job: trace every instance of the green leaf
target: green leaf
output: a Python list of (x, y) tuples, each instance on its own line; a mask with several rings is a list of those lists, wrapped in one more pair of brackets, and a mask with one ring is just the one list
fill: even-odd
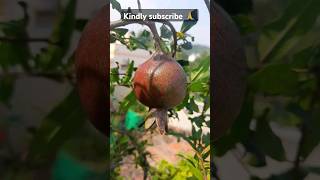
[(209, 56), (206, 57), (198, 61), (202, 62), (194, 69), (192, 69), (191, 76), (191, 83), (198, 81), (200, 79), (201, 79), (205, 77), (209, 77), (210, 60)]
[(75, 25), (75, 29), (81, 32), (83, 31), (88, 21), (88, 19), (77, 19)]
[(120, 3), (116, 0), (110, 0), (110, 2), (112, 6), (112, 8), (118, 10), (116, 11), (121, 12), (121, 7)]
[(14, 65), (22, 65), (22, 66), (25, 70), (29, 70), (30, 69), (29, 64), (29, 59), (31, 55), (30, 49), (28, 45), (27, 41), (23, 41), (20, 39), (24, 39), (28, 38), (28, 36), (26, 28), (27, 24), (26, 19), (22, 19), (22, 20), (11, 21), (7, 22), (0, 22), (0, 30), (6, 37), (14, 39), (17, 39), (17, 41), (0, 41), (0, 66), (5, 69), (6, 69), (13, 66)]
[(272, 64), (266, 66), (262, 69), (256, 72), (249, 77), (249, 85), (256, 91), (271, 94), (277, 94), (290, 95), (296, 92), (297, 89), (299, 85), (297, 73), (291, 70), (290, 66), (286, 64)]
[(253, 118), (254, 110), (254, 96), (252, 93), (248, 92), (247, 91), (240, 113), (234, 123), (231, 129), (231, 133), (233, 137), (235, 137), (240, 140), (244, 140), (248, 138), (250, 135), (249, 136), (250, 130), (250, 125)]
[(185, 33), (193, 27), (197, 22), (198, 21), (194, 21), (184, 20), (182, 26), (181, 25), (181, 30), (180, 31), (184, 33)]
[(177, 60), (178, 63), (183, 67), (184, 66), (188, 66), (189, 65), (189, 61), (187, 60)]
[(22, 65), (25, 69), (29, 69), (28, 61), (30, 56), (30, 53), (29, 48), (27, 44), (23, 42), (0, 42), (0, 67), (7, 69), (15, 65)]
[(120, 104), (120, 108), (118, 108), (122, 111), (121, 112), (125, 113), (129, 110), (128, 109), (137, 104), (137, 101), (134, 93), (133, 92), (132, 90), (124, 99)]
[(250, 17), (246, 15), (240, 14), (241, 15), (237, 15), (233, 17), (234, 22), (236, 23), (238, 28), (239, 28), (241, 34), (244, 35), (251, 33), (256, 31), (256, 28), (253, 22), (250, 18)]
[(295, 45), (299, 44), (303, 37), (314, 25), (319, 14), (320, 1), (316, 0), (307, 0), (303, 1), (299, 0), (292, 0), (289, 5), (284, 12), (282, 16), (273, 22), (269, 24), (264, 28), (264, 32), (261, 37), (258, 46), (261, 61), (272, 60), (280, 60), (287, 56), (290, 51)]
[(114, 33), (110, 33), (110, 43), (115, 43), (117, 39), (116, 40), (116, 35)]
[(241, 142), (245, 148), (246, 152), (245, 155), (245, 159), (247, 159), (247, 163), (252, 166), (257, 167), (262, 167), (266, 165), (266, 157), (263, 151), (258, 145), (257, 141), (255, 137), (255, 132), (250, 130), (250, 136), (249, 136)]
[(86, 115), (83, 113), (79, 97), (77, 91), (73, 90), (67, 97), (46, 116), (42, 121), (40, 126), (37, 130), (31, 141), (30, 146), (27, 157), (28, 161), (36, 164), (41, 163), (39, 164), (45, 163), (49, 160), (48, 157), (57, 153), (61, 146), (81, 128), (84, 124)]
[(302, 143), (301, 155), (303, 158), (307, 158), (310, 153), (317, 147), (320, 142), (320, 134), (319, 130), (320, 126), (320, 120), (319, 122), (320, 116), (320, 108), (318, 105), (314, 110), (314, 111), (310, 113), (310, 112), (307, 114), (311, 114), (311, 118), (309, 119), (305, 119), (306, 123), (306, 128), (304, 140), (303, 145)]
[(229, 135), (225, 135), (216, 141), (213, 142), (213, 152), (214, 156), (221, 157), (227, 153), (230, 150), (234, 148), (237, 141), (235, 137)]
[(119, 73), (119, 67), (114, 67), (116, 68), (111, 68), (111, 75), (110, 80), (111, 84), (112, 82), (116, 82), (119, 83), (120, 82)]
[(311, 46), (313, 47), (308, 47), (303, 49), (295, 54), (293, 56), (292, 60), (290, 64), (293, 69), (296, 69), (301, 70), (311, 68), (313, 60), (318, 58), (316, 57), (319, 56), (320, 52), (319, 51), (320, 46)]
[(199, 109), (197, 104), (195, 103), (194, 98), (193, 96), (190, 100), (189, 104), (191, 109), (193, 110), (191, 111), (198, 112), (199, 112)]
[(271, 128), (269, 122), (266, 120), (269, 110), (266, 110), (263, 114), (262, 116), (257, 119), (256, 131), (255, 135), (256, 141), (261, 150), (267, 155), (276, 160), (281, 161), (286, 160), (284, 148), (282, 144), (281, 139), (277, 136), (274, 133)]
[(2, 102), (7, 105), (9, 105), (9, 102), (11, 97), (13, 93), (15, 80), (13, 77), (9, 76), (2, 76), (4, 77), (0, 77), (0, 102)]
[(122, 83), (126, 84), (129, 83), (130, 79), (131, 80), (134, 69), (134, 61), (131, 61), (128, 66), (127, 70), (126, 75), (123, 80)]
[(173, 33), (169, 30), (171, 29), (168, 29), (166, 25), (163, 24), (160, 28), (160, 35), (161, 37), (166, 39), (170, 39)]
[(60, 15), (57, 22), (54, 26), (54, 28), (50, 41), (56, 44), (51, 44), (47, 47), (45, 51), (44, 51), (36, 57), (35, 61), (36, 65), (40, 68), (49, 69), (53, 69), (57, 67), (59, 65), (63, 64), (63, 59), (67, 52), (68, 52), (71, 40), (74, 29), (76, 26), (76, 21), (75, 16), (77, 0), (69, 0), (66, 6), (60, 10), (59, 15), (60, 13)]
[(208, 82), (198, 81), (191, 83), (188, 87), (189, 92), (205, 92), (207, 91), (209, 86)]
[(133, 49), (139, 48), (148, 50), (148, 45), (144, 42), (140, 40), (142, 39), (131, 36), (129, 40), (130, 44), (130, 46), (135, 47), (130, 49), (132, 49), (135, 50)]
[(188, 50), (192, 49), (192, 43), (187, 41), (188, 42), (183, 43), (181, 46), (183, 49)]
[(128, 31), (128, 29), (124, 28), (117, 28), (115, 29), (111, 30), (115, 32), (120, 36), (124, 36)]
[(320, 175), (320, 167), (315, 167), (310, 166), (303, 168), (305, 169), (311, 173), (313, 173), (319, 175)]

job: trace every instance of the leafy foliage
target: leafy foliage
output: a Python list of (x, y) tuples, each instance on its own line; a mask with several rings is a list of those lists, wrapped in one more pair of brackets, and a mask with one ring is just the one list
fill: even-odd
[[(316, 32), (320, 24), (316, 21), (319, 17), (319, 2), (310, 0), (305, 2), (295, 0), (287, 1), (280, 6), (279, 3), (269, 3), (267, 8), (279, 10), (279, 16), (274, 19), (264, 19), (264, 14), (257, 12), (251, 14), (243, 10), (243, 6), (235, 6), (239, 3), (249, 8), (251, 6), (243, 1), (236, 2), (230, 1), (219, 1), (232, 16), (236, 23), (245, 41), (247, 52), (249, 71), (247, 94), (240, 113), (229, 133), (214, 143), (214, 155), (221, 157), (230, 152), (238, 152), (242, 155), (238, 160), (243, 164), (252, 179), (263, 179), (260, 174), (251, 172), (252, 167), (263, 169), (270, 166), (268, 158), (278, 161), (287, 161), (292, 162), (291, 167), (284, 172), (277, 174), (270, 172), (268, 179), (304, 179), (310, 173), (317, 173), (317, 171), (308, 171), (304, 162), (319, 143), (319, 135), (314, 128), (319, 128), (318, 113), (320, 103), (319, 99), (320, 77), (318, 72), (319, 68), (319, 43), (314, 32)], [(284, 140), (279, 130), (288, 127), (292, 127), (302, 135), (298, 140), (297, 150), (294, 159), (289, 159), (287, 150), (284, 146)], [(257, 19), (264, 20), (257, 23)]]

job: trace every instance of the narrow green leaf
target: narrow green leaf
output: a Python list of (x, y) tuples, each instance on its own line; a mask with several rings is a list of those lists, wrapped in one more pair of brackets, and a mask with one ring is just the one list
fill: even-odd
[(184, 33), (185, 33), (193, 27), (197, 22), (198, 21), (192, 21), (187, 20), (183, 21), (183, 23), (181, 27), (181, 30), (180, 31)]
[(316, 167), (308, 166), (310, 167), (305, 167), (305, 169), (311, 173), (313, 173), (319, 175), (320, 175), (320, 167)]
[(188, 66), (189, 65), (189, 61), (185, 60), (177, 60), (178, 63), (182, 66)]
[(299, 85), (297, 73), (291, 70), (290, 65), (284, 64), (272, 64), (266, 66), (262, 69), (256, 72), (249, 77), (249, 84), (255, 91), (272, 94), (277, 94), (290, 95), (296, 92)]
[(121, 7), (120, 3), (116, 0), (110, 0), (110, 2), (112, 6), (112, 8), (118, 10), (116, 11), (121, 12)]
[(163, 24), (160, 28), (160, 35), (162, 38), (169, 39), (171, 38), (172, 34), (171, 30), (167, 28), (167, 26)]
[(78, 31), (82, 32), (85, 27), (86, 23), (87, 25), (88, 19), (77, 19), (75, 25), (75, 29)]
[(77, 133), (84, 123), (86, 115), (83, 113), (80, 101), (76, 90), (73, 90), (65, 99), (44, 118), (40, 126), (37, 130), (31, 141), (29, 152), (27, 157), (28, 161), (36, 164), (40, 163), (45, 163), (49, 160), (48, 156), (54, 155), (65, 142), (76, 133)]
[(15, 80), (13, 77), (9, 76), (2, 76), (4, 77), (0, 77), (0, 102), (4, 103), (4, 104), (8, 105), (12, 94), (13, 93)]
[(256, 31), (256, 28), (253, 22), (250, 18), (249, 16), (241, 14), (242, 15), (237, 15), (233, 17), (232, 17), (234, 21), (237, 25), (238, 29), (239, 27), (240, 33), (243, 35), (247, 35), (245, 34), (251, 33)]
[(267, 155), (276, 160), (281, 161), (286, 160), (284, 148), (282, 144), (281, 139), (277, 136), (276, 136), (272, 130), (268, 121), (267, 120), (268, 110), (266, 110), (262, 116), (257, 119), (256, 131), (255, 135), (256, 141), (263, 152)]
[(51, 44), (47, 47), (45, 51), (44, 51), (36, 57), (35, 62), (39, 68), (49, 69), (53, 69), (57, 67), (58, 65), (62, 64), (63, 59), (67, 52), (68, 52), (72, 36), (74, 29), (76, 26), (76, 21), (75, 16), (77, 0), (69, 0), (67, 4), (64, 8), (60, 9), (59, 15), (60, 13), (60, 15), (57, 22), (54, 26), (54, 28), (50, 41), (56, 44)]
[(111, 30), (115, 32), (120, 36), (124, 36), (128, 31), (128, 29), (124, 28), (117, 28), (115, 29)]
[(302, 143), (301, 155), (303, 158), (307, 158), (312, 151), (319, 145), (320, 141), (320, 134), (319, 130), (320, 126), (320, 120), (319, 122), (320, 116), (320, 108), (318, 105), (313, 112), (309, 112), (308, 115), (311, 114), (311, 115), (310, 119), (305, 119), (306, 123), (306, 128), (304, 140), (303, 145)]
[(260, 59), (262, 61), (271, 60), (273, 61), (280, 60), (286, 56), (294, 46), (298, 44), (303, 37), (314, 25), (320, 13), (319, 9), (320, 5), (320, 1), (316, 0), (307, 0), (303, 1), (299, 0), (292, 0), (286, 9), (281, 17), (269, 24), (264, 28), (264, 32), (261, 37), (258, 47), (259, 47)]
[(254, 110), (254, 96), (252, 93), (248, 92), (247, 91), (244, 102), (242, 106), (240, 113), (234, 123), (231, 129), (231, 133), (233, 137), (235, 137), (240, 140), (244, 140), (248, 138), (250, 133), (250, 125), (253, 118)]
[(131, 79), (133, 74), (134, 68), (134, 61), (131, 61), (128, 66), (126, 74), (122, 82), (125, 84), (129, 83), (129, 82)]

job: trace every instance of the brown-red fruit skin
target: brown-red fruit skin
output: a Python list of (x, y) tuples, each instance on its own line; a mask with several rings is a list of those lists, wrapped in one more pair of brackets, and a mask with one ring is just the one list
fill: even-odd
[(233, 122), (237, 117), (240, 111), (243, 101), (246, 88), (246, 73), (247, 68), (244, 47), (241, 41), (241, 37), (236, 26), (226, 12), (216, 4), (214, 4), (213, 19), (213, 38), (211, 38), (211, 43), (212, 49), (211, 54), (213, 62), (213, 70), (211, 76), (213, 80), (212, 86), (213, 88), (213, 114), (211, 114), (213, 121), (212, 133), (214, 141), (225, 134), (232, 125)]
[(108, 29), (109, 15), (109, 5), (102, 7), (102, 8), (87, 24), (82, 34), (77, 48), (75, 54), (76, 73), (78, 90), (83, 107), (88, 114), (91, 122), (98, 130), (107, 135), (107, 121), (109, 118), (109, 110), (110, 106), (109, 99), (109, 63), (109, 33)]
[(173, 59), (161, 53), (154, 53), (151, 58), (139, 66), (136, 71), (134, 76), (133, 83), (133, 89), (136, 96), (139, 101), (146, 106), (153, 108), (161, 108), (166, 109), (171, 108), (181, 103), (185, 97), (186, 93), (187, 80), (186, 75), (182, 67)]

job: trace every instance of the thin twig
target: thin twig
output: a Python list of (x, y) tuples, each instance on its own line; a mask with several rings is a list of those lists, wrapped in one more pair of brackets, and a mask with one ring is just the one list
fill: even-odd
[(204, 0), (205, 3), (207, 7), (209, 13), (210, 15), (210, 1), (208, 0)]
[(42, 42), (50, 44), (52, 44), (56, 45), (58, 43), (55, 43), (46, 38), (16, 38), (4, 37), (0, 37), (0, 41), (9, 42), (26, 42), (37, 43)]
[[(306, 120), (304, 119), (300, 128), (301, 136), (298, 143), (298, 147), (297, 152), (295, 156), (294, 164), (293, 165), (295, 170), (299, 170), (301, 162), (301, 156), (303, 149), (304, 144), (305, 144), (307, 132), (308, 132), (308, 128)], [(317, 87), (315, 91), (312, 93), (312, 97), (310, 102), (309, 105), (309, 112), (312, 113), (312, 110), (313, 112), (315, 107), (316, 101), (319, 97), (320, 81), (318, 81)]]
[(175, 29), (173, 25), (168, 21), (162, 21), (162, 23), (169, 26), (173, 34), (173, 48), (172, 57), (174, 58), (176, 53), (177, 45), (177, 34)]
[(143, 162), (142, 163), (144, 164), (140, 164), (142, 169), (143, 169), (144, 173), (144, 178), (142, 179), (146, 180), (148, 176), (148, 173), (150, 166), (147, 160), (146, 153), (145, 155), (144, 151), (139, 148), (139, 144), (136, 141), (134, 136), (128, 132), (129, 131), (113, 128), (111, 126), (112, 131), (118, 132), (118, 133), (126, 135), (130, 140), (130, 141), (137, 151), (137, 152), (142, 158)]
[(140, 0), (137, 0), (137, 1), (139, 12), (143, 12), (142, 11)]
[(301, 127), (300, 126), (301, 136), (298, 143), (298, 147), (294, 162), (294, 168), (295, 170), (299, 170), (300, 166), (301, 159), (300, 158), (302, 151), (303, 146), (305, 141), (306, 131), (307, 129), (306, 124), (304, 121)]
[[(110, 29), (114, 29), (118, 27), (124, 26), (135, 23), (148, 26), (152, 34), (155, 41), (155, 49), (158, 50), (162, 50), (162, 52), (166, 52), (162, 49), (161, 44), (161, 38), (159, 35), (154, 21), (131, 21), (117, 20), (119, 21), (114, 21), (110, 23)], [(174, 50), (173, 55), (175, 55), (176, 49), (176, 39), (177, 41), (176, 33), (175, 29), (171, 23), (167, 21), (160, 20), (156, 22), (160, 22), (163, 23), (167, 25), (168, 25), (173, 33), (174, 41)]]

